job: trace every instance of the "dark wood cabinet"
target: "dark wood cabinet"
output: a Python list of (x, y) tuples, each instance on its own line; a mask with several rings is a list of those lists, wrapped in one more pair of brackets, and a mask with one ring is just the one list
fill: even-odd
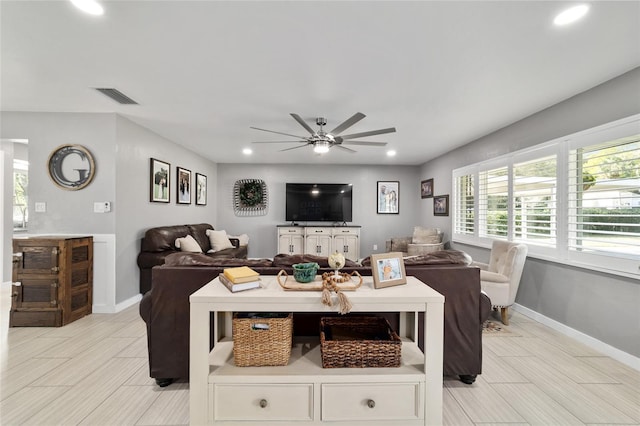
[(42, 237), (14, 238), (13, 243), (13, 267), (12, 304), (10, 314), (10, 327), (25, 326), (62, 326), (74, 321), (92, 312), (93, 264), (93, 237), (84, 237), (47, 236)]

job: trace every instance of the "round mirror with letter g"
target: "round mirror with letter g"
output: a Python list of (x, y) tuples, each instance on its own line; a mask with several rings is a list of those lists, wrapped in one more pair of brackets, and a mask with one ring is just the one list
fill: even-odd
[(54, 150), (51, 154), (48, 161), (48, 169), (49, 175), (55, 184), (64, 189), (73, 190), (78, 190), (87, 186), (92, 180), (95, 174), (95, 163), (92, 155), (86, 148), (80, 145), (62, 145)]

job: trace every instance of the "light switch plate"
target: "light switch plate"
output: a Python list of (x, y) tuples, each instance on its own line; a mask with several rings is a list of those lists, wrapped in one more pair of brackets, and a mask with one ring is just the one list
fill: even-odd
[(110, 212), (111, 210), (111, 206), (110, 202), (106, 201), (107, 202), (94, 202), (94, 212), (97, 213), (103, 213)]
[(46, 203), (44, 202), (35, 202), (35, 212), (41, 213), (46, 212)]

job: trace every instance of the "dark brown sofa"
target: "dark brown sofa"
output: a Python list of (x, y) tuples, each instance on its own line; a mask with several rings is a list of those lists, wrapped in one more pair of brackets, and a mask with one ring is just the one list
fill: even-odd
[[(267, 259), (253, 260), (230, 259), (216, 262), (221, 264), (214, 266), (205, 266), (209, 260), (201, 261), (201, 254), (169, 259), (169, 265), (154, 267), (152, 273), (152, 289), (145, 294), (140, 304), (140, 314), (147, 325), (147, 329), (150, 375), (162, 386), (178, 378), (188, 380), (189, 370), (189, 295), (213, 279), (227, 267), (247, 264), (263, 275), (276, 275), (282, 268), (292, 275), (291, 264), (306, 261), (318, 261), (314, 256), (295, 256), (279, 255), (272, 261)], [(449, 263), (442, 259), (437, 259), (429, 264), (412, 264), (408, 261), (405, 266), (407, 275), (413, 275), (445, 296), (444, 317), (444, 374), (448, 376), (459, 376), (463, 382), (471, 384), (482, 370), (482, 323), (488, 318), (491, 308), (491, 301), (480, 289), (479, 268)], [(294, 335), (318, 334), (319, 317), (326, 314), (295, 314), (294, 319)], [(371, 275), (371, 269), (351, 263), (341, 270), (345, 272), (357, 271), (362, 275)], [(399, 322), (398, 314), (387, 314), (391, 324), (396, 330)], [(330, 271), (324, 257), (319, 273)], [(423, 349), (423, 343), (420, 339), (419, 346)]]
[(212, 253), (207, 253), (211, 248), (210, 241), (206, 233), (207, 230), (214, 229), (211, 224), (201, 223), (203, 224), (179, 225), (159, 227), (152, 228), (146, 231), (145, 235), (142, 239), (140, 252), (137, 258), (137, 263), (140, 270), (140, 293), (144, 294), (151, 289), (151, 271), (153, 267), (164, 264), (166, 256), (172, 254), (181, 252), (175, 245), (176, 239), (190, 235), (196, 240), (202, 249), (204, 254), (211, 257), (220, 258), (247, 258), (247, 246), (240, 246), (237, 238), (229, 238), (234, 248), (225, 249)]

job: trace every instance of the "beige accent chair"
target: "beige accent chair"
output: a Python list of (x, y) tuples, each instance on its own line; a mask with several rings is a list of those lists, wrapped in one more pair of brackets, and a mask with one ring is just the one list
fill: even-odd
[(414, 256), (442, 250), (444, 249), (443, 234), (440, 228), (427, 228), (420, 226), (415, 226), (413, 236), (409, 237), (396, 237), (386, 241), (386, 252), (402, 252), (404, 256)]
[(514, 243), (498, 240), (493, 240), (489, 264), (474, 261), (471, 265), (480, 267), (481, 289), (489, 296), (494, 310), (501, 309), (501, 320), (505, 325), (509, 325), (508, 316), (508, 308), (514, 303), (520, 282), (527, 254), (528, 248), (525, 244)]

